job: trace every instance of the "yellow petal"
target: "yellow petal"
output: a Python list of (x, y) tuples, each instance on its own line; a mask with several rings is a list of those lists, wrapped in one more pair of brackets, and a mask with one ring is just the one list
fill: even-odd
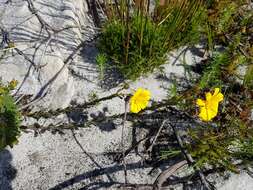
[(205, 106), (205, 101), (201, 99), (197, 99), (196, 104), (199, 106)]
[(135, 93), (136, 97), (137, 96), (144, 90), (142, 88), (138, 88)]
[(216, 97), (216, 98), (218, 102), (222, 101), (224, 97), (222, 93), (218, 93)]
[(197, 99), (197, 105), (201, 106), (200, 107), (200, 111), (199, 116), (201, 120), (205, 121), (209, 121), (211, 120), (217, 115), (218, 111), (219, 102), (223, 100), (223, 94), (221, 93), (219, 88), (215, 88), (213, 95), (210, 92), (206, 93), (206, 100)]
[(133, 103), (129, 105), (132, 105), (130, 107), (130, 111), (134, 113), (138, 113), (138, 109), (136, 104)]
[(137, 113), (143, 109), (145, 109), (147, 106), (150, 99), (150, 92), (147, 90), (140, 88), (139, 87), (131, 98), (130, 101), (130, 111), (134, 113)]
[(201, 108), (200, 111), (199, 116), (201, 120), (205, 121), (209, 121), (209, 119), (207, 111), (205, 108)]
[(213, 95), (214, 96), (218, 95), (218, 94), (220, 90), (219, 88), (215, 88)]
[(145, 101), (141, 102), (139, 103), (141, 104), (139, 104), (141, 108), (141, 109), (145, 109), (147, 106), (148, 102), (147, 101), (143, 102)]
[(212, 98), (212, 94), (209, 92), (207, 93), (206, 94), (206, 101), (208, 101)]
[(217, 114), (217, 111), (216, 110), (208, 109), (204, 108), (206, 107), (202, 107), (200, 110), (199, 116), (201, 120), (205, 121), (209, 121), (214, 118)]
[(213, 99), (214, 97), (215, 101), (219, 102), (223, 100), (223, 94), (219, 92), (221, 90), (219, 88), (215, 88), (214, 94), (213, 95)]

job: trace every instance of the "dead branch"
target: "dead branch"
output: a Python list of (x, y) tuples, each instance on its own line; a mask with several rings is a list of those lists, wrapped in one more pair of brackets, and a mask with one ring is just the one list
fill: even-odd
[(163, 121), (154, 139), (151, 144), (147, 150), (149, 152), (151, 152), (154, 145), (157, 139), (160, 134), (160, 132), (161, 132), (163, 128), (166, 123), (167, 121), (168, 123), (168, 119), (167, 119)]
[[(185, 157), (188, 163), (188, 165), (193, 165), (195, 162), (192, 157), (184, 147), (184, 144), (182, 139), (177, 130), (175, 126), (174, 126), (169, 123), (167, 124), (171, 127), (172, 127), (173, 130), (176, 137), (181, 150), (181, 151)], [(194, 166), (195, 171), (196, 171), (199, 176), (202, 183), (205, 188), (205, 189), (209, 190), (213, 190), (214, 188), (214, 186), (209, 183), (206, 179), (203, 173), (199, 167), (198, 166)]]
[(125, 137), (124, 132), (124, 130), (127, 117), (127, 114), (128, 110), (127, 112), (128, 107), (129, 97), (126, 97), (125, 100), (125, 111), (123, 121), (123, 123), (121, 137), (121, 145), (123, 160), (124, 171), (125, 183), (126, 184), (128, 183), (127, 176), (127, 171), (125, 159), (125, 152), (124, 135)]
[(163, 183), (172, 175), (179, 169), (186, 165), (188, 161), (184, 160), (182, 161), (181, 161), (172, 166), (165, 170), (159, 175), (155, 181), (153, 187), (154, 185), (153, 190), (161, 190), (162, 188)]

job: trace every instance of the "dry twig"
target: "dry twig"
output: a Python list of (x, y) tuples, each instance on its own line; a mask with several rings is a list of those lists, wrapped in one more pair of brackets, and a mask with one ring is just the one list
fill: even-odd
[(129, 99), (128, 95), (125, 99), (125, 111), (124, 116), (122, 129), (121, 140), (121, 146), (122, 150), (123, 162), (124, 169), (125, 183), (126, 184), (128, 183), (127, 176), (127, 169), (125, 159), (125, 155), (124, 140), (124, 132), (125, 124), (127, 117), (127, 112)]
[(167, 119), (163, 121), (154, 139), (151, 144), (147, 150), (149, 152), (151, 152), (154, 145), (159, 135), (163, 128), (166, 123), (166, 122), (170, 121)]
[[(189, 165), (195, 164), (194, 163), (194, 161), (192, 157), (187, 151), (184, 147), (182, 138), (180, 136), (175, 126), (174, 126), (169, 123), (168, 124), (171, 128), (172, 126), (172, 128), (177, 139), (179, 145), (181, 149), (181, 151), (185, 157)], [(199, 167), (195, 166), (194, 167), (195, 170), (199, 176), (202, 183), (205, 188), (205, 189), (209, 190), (213, 190), (214, 188), (206, 179), (203, 173)]]
[(162, 172), (157, 178), (154, 183), (154, 185), (153, 190), (158, 190), (162, 189), (162, 186), (165, 181), (179, 169), (183, 167), (183, 166), (187, 164), (187, 162), (188, 161), (185, 160), (181, 161), (170, 167)]

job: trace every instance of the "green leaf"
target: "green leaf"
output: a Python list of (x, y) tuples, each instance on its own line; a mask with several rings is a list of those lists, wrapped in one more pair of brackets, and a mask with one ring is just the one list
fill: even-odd
[[(14, 144), (17, 144), (18, 140), (18, 138), (20, 135), (20, 131), (19, 127), (20, 121), (20, 114), (18, 111), (14, 101), (12, 97), (10, 96), (8, 90), (6, 93), (6, 90), (4, 94), (0, 94), (0, 150), (4, 149), (7, 146), (13, 147)], [(1, 86), (0, 86), (1, 89), (3, 87)]]

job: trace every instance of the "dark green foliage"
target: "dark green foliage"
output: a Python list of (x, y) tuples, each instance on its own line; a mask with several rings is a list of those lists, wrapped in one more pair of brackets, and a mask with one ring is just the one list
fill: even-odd
[(253, 158), (253, 137), (250, 138), (246, 140), (238, 141), (237, 143), (238, 149), (233, 155), (237, 158), (242, 160), (247, 163), (247, 162), (252, 160)]
[(225, 53), (218, 53), (220, 54), (216, 54), (210, 64), (205, 70), (200, 80), (199, 85), (200, 89), (209, 88), (211, 88), (215, 86), (217, 87), (222, 85), (222, 79), (221, 81), (222, 68), (223, 66), (228, 64), (230, 60), (229, 54)]
[(240, 159), (244, 161), (250, 160), (253, 156), (252, 140), (253, 130), (249, 127), (244, 124), (241, 120), (236, 118), (231, 117), (227, 120), (217, 122), (217, 127), (212, 126), (208, 127), (200, 127), (190, 130), (189, 134), (192, 140), (191, 143), (186, 145), (189, 151), (196, 161), (196, 165), (201, 168), (207, 166), (218, 167), (222, 167), (237, 173), (237, 169), (233, 162), (234, 161)]
[(10, 90), (11, 90), (16, 86), (15, 81), (13, 81), (8, 84), (10, 85), (5, 86), (0, 83), (0, 150), (4, 149), (8, 145), (12, 147), (12, 146), (18, 142), (18, 138), (20, 134), (19, 126), (20, 122), (20, 114), (17, 109), (17, 108), (13, 99), (10, 95)]
[(190, 153), (196, 161), (196, 166), (200, 167), (201, 168), (207, 166), (207, 165), (215, 167), (224, 167), (228, 169), (233, 170), (235, 169), (233, 165), (231, 163), (232, 156), (228, 148), (231, 144), (231, 141), (234, 139), (225, 138), (222, 133), (218, 133), (217, 130), (216, 130), (211, 127), (209, 128), (204, 128), (190, 131), (190, 135), (192, 139), (192, 144), (188, 145), (188, 149)]
[[(199, 83), (199, 88), (201, 89), (208, 88), (210, 89), (214, 87), (219, 87), (223, 86), (230, 81), (235, 81), (236, 79), (240, 79), (240, 81), (243, 77), (241, 76), (243, 73), (238, 72), (238, 67), (245, 66), (246, 68), (249, 61), (239, 50), (240, 45), (242, 38), (240, 34), (235, 34), (232, 38), (230, 42), (225, 49), (221, 52), (215, 52), (206, 66), (202, 75), (200, 78)], [(250, 72), (250, 66), (247, 68), (249, 68), (245, 77), (244, 81), (248, 84), (249, 84), (250, 78), (248, 73)]]
[(175, 157), (180, 155), (181, 154), (181, 150), (169, 150), (165, 151), (161, 151), (161, 159), (167, 159)]
[[(145, 24), (141, 21), (141, 17), (136, 14), (132, 19), (129, 27), (131, 28), (129, 44), (128, 55), (128, 60), (125, 64), (125, 54), (126, 48), (124, 44), (126, 43), (124, 37), (121, 36), (127, 36), (127, 31), (125, 27), (120, 20), (114, 20), (116, 21), (106, 23), (103, 28), (99, 44), (99, 48), (101, 52), (106, 52), (107, 54), (118, 69), (123, 73), (126, 78), (135, 79), (141, 75), (151, 71), (158, 66), (164, 63), (165, 59), (165, 53), (166, 51), (163, 47), (165, 31), (162, 27), (157, 27), (155, 23), (152, 23), (150, 19), (146, 18)], [(142, 39), (140, 35), (140, 30), (141, 26), (143, 28), (142, 35)]]
[(232, 3), (228, 4), (225, 8), (224, 6), (224, 10), (222, 10), (219, 16), (219, 19), (217, 21), (216, 31), (219, 33), (220, 33), (224, 32), (223, 33), (227, 32), (233, 23), (233, 16), (236, 12), (237, 10), (236, 5), (235, 3)]

